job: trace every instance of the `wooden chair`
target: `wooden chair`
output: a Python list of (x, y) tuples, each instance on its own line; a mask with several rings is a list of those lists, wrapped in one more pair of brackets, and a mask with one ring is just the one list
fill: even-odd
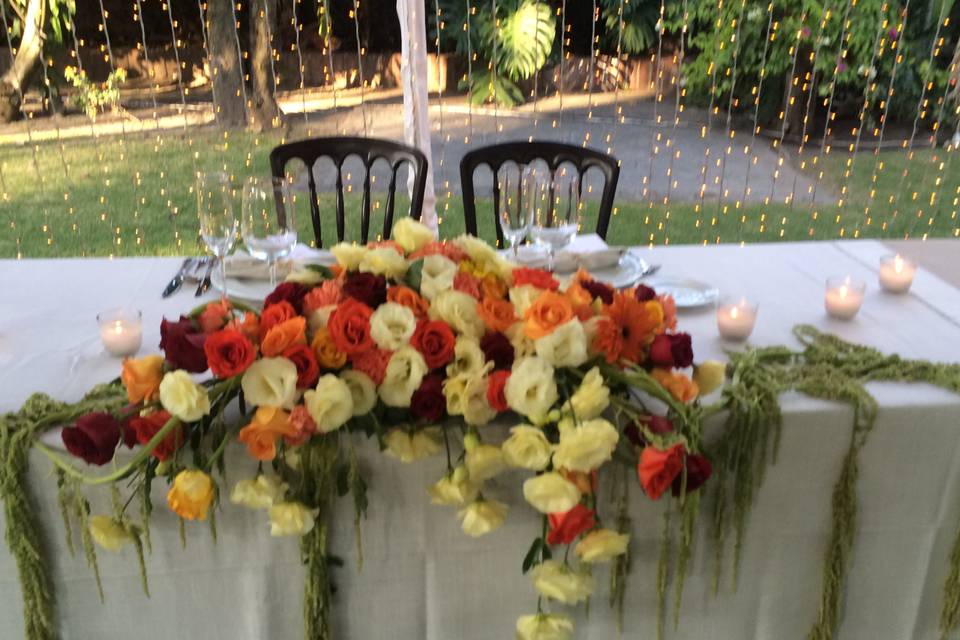
[[(270, 153), (271, 172), (275, 178), (284, 178), (287, 163), (296, 159), (302, 160), (308, 169), (308, 182), (311, 198), (311, 215), (316, 247), (322, 247), (321, 225), (316, 183), (313, 170), (316, 163), (323, 158), (330, 158), (336, 169), (336, 221), (338, 243), (344, 240), (345, 228), (343, 166), (346, 159), (351, 156), (357, 156), (365, 168), (361, 208), (360, 241), (364, 243), (368, 242), (371, 208), (371, 170), (375, 160), (384, 159), (389, 164), (391, 172), (384, 217), (383, 238), (389, 237), (393, 224), (398, 169), (405, 162), (409, 162), (414, 173), (414, 189), (411, 197), (410, 216), (419, 220), (423, 202), (427, 173), (427, 161), (422, 152), (415, 148), (387, 140), (353, 137), (332, 137), (328, 138), (313, 138), (277, 146)], [(283, 216), (283, 207), (278, 194), (277, 203), (278, 216)]]
[(495, 226), (498, 246), (505, 245), (498, 213), (500, 194), (496, 178), (499, 168), (504, 164), (511, 161), (520, 166), (528, 164), (536, 160), (544, 160), (552, 173), (565, 163), (572, 164), (582, 179), (588, 169), (597, 168), (604, 177), (604, 185), (601, 197), (596, 233), (605, 239), (607, 232), (619, 175), (618, 161), (613, 157), (588, 148), (561, 143), (532, 141), (534, 142), (508, 142), (474, 149), (465, 154), (460, 163), (461, 184), (466, 233), (477, 236), (477, 222), (474, 186), (474, 172), (481, 165), (488, 165), (494, 174), (493, 189)]

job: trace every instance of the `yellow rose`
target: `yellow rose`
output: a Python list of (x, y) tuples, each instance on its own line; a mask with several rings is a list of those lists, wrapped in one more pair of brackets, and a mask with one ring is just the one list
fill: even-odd
[(573, 508), (580, 501), (580, 492), (576, 485), (557, 472), (549, 472), (527, 479), (523, 485), (523, 492), (525, 500), (538, 511), (545, 514), (566, 512)]
[(264, 509), (268, 508), (280, 500), (286, 491), (287, 485), (283, 483), (279, 476), (268, 476), (260, 473), (256, 478), (241, 480), (235, 484), (230, 497), (231, 503), (253, 509)]
[(429, 371), (423, 357), (417, 350), (410, 346), (405, 346), (394, 352), (387, 365), (383, 382), (380, 386), (379, 391), (380, 397), (386, 405), (394, 407), (409, 407), (413, 393), (418, 389), (424, 377)]
[(93, 515), (88, 520), (88, 525), (89, 531), (96, 543), (101, 547), (110, 551), (117, 551), (127, 544), (133, 541), (132, 535), (119, 523), (111, 517), (106, 515)]
[(504, 392), (507, 402), (511, 409), (532, 419), (544, 416), (548, 413), (558, 398), (554, 368), (537, 355), (520, 359), (514, 363), (511, 374), (506, 383)]
[(158, 392), (163, 375), (163, 368), (164, 358), (159, 355), (149, 355), (138, 359), (124, 359), (122, 366), (121, 380), (126, 389), (129, 402), (134, 403), (152, 400)]
[(416, 251), (436, 239), (435, 232), (425, 225), (409, 217), (401, 217), (394, 225), (392, 232), (392, 237), (408, 254)]
[(588, 359), (586, 337), (583, 327), (579, 320), (573, 319), (555, 328), (551, 333), (536, 340), (535, 345), (536, 353), (547, 362), (556, 367), (578, 367)]
[(206, 473), (198, 470), (183, 470), (176, 476), (167, 496), (168, 507), (181, 518), (188, 520), (205, 520), (210, 506), (213, 500), (215, 492), (213, 481)]
[(255, 406), (270, 406), (291, 409), (295, 403), (297, 392), (297, 370), (294, 362), (282, 357), (257, 359), (244, 373), (241, 379), (241, 385), (246, 402)]
[(541, 595), (567, 605), (575, 605), (589, 598), (595, 586), (595, 581), (591, 575), (582, 571), (576, 571), (561, 562), (554, 560), (547, 560), (534, 568), (531, 574), (533, 584), (537, 592)]
[(465, 398), (467, 386), (473, 378), (468, 373), (446, 378), (443, 382), (442, 388), (446, 401), (447, 414), (451, 415), (463, 415), (465, 407)]
[(458, 270), (457, 264), (442, 255), (431, 255), (424, 257), (422, 265), (420, 293), (425, 298), (432, 301), (439, 294), (444, 291), (453, 289), (453, 282)]
[(336, 259), (338, 264), (345, 270), (350, 271), (357, 271), (367, 251), (365, 246), (350, 243), (342, 242), (331, 247), (331, 252)]
[(474, 501), (457, 513), (461, 523), (462, 531), (472, 537), (480, 537), (495, 530), (501, 526), (506, 517), (507, 505), (499, 501), (483, 499)]
[(570, 398), (570, 405), (574, 414), (578, 420), (588, 420), (598, 417), (608, 407), (610, 391), (605, 385), (598, 367), (593, 367), (583, 379), (577, 390)]
[(474, 500), (480, 490), (480, 483), (471, 480), (465, 467), (461, 466), (456, 468), (452, 474), (446, 475), (430, 487), (428, 491), (432, 504), (445, 505), (461, 505)]
[(608, 529), (596, 529), (581, 539), (574, 550), (582, 562), (592, 563), (599, 562), (606, 562), (617, 556), (624, 554), (627, 549), (629, 538), (628, 534), (621, 534)]
[(501, 445), (505, 461), (509, 466), (538, 471), (543, 470), (551, 460), (552, 447), (541, 429), (527, 425), (520, 425), (512, 428), (510, 437)]
[(318, 431), (322, 433), (328, 433), (339, 428), (353, 416), (353, 397), (350, 389), (346, 383), (333, 374), (326, 374), (319, 379), (314, 389), (306, 391), (304, 395), (304, 404), (317, 426)]
[(533, 615), (523, 616), (517, 620), (516, 629), (516, 640), (570, 640), (574, 629), (573, 621), (565, 615), (557, 614), (538, 613)]
[(527, 336), (525, 331), (523, 322), (516, 322), (507, 329), (506, 334), (514, 349), (516, 359), (524, 358), (530, 356), (536, 355), (536, 349), (534, 341)]
[(440, 452), (440, 445), (432, 429), (418, 431), (411, 434), (406, 429), (396, 428), (389, 431), (384, 438), (384, 443), (386, 447), (386, 453), (404, 463), (409, 463), (435, 455)]
[(467, 253), (471, 261), (483, 272), (498, 271), (499, 256), (494, 248), (484, 241), (479, 238), (465, 234), (456, 238), (453, 242)]
[(271, 506), (269, 510), (269, 519), (271, 527), (271, 536), (277, 537), (294, 535), (301, 536), (307, 534), (313, 529), (319, 510), (311, 509), (299, 502), (283, 502)]
[(165, 410), (183, 422), (193, 422), (210, 413), (210, 403), (207, 391), (195, 383), (187, 372), (182, 370), (175, 370), (165, 374), (159, 386), (159, 395), (161, 404)]
[(454, 359), (446, 368), (447, 377), (452, 377), (459, 374), (472, 375), (482, 370), (485, 363), (485, 356), (477, 340), (470, 337), (461, 336), (456, 338), (454, 352)]
[(497, 412), (491, 407), (487, 398), (488, 378), (484, 370), (470, 376), (463, 390), (462, 405), (462, 414), (466, 423), (473, 426), (482, 426), (486, 424), (496, 416)]
[(721, 362), (713, 360), (708, 360), (695, 367), (693, 379), (697, 385), (701, 396), (707, 395), (719, 388), (724, 384), (726, 377), (726, 365)]
[(359, 271), (372, 273), (396, 280), (402, 279), (408, 268), (407, 260), (392, 247), (382, 247), (367, 250), (359, 265)]
[(553, 454), (553, 463), (555, 467), (573, 471), (590, 472), (611, 459), (620, 436), (615, 427), (605, 419), (596, 418), (560, 430), (560, 441)]
[(430, 318), (443, 320), (448, 324), (460, 335), (479, 340), (485, 332), (485, 325), (477, 310), (477, 300), (468, 294), (452, 289), (448, 289), (437, 294), (432, 301), (429, 311)]
[(482, 482), (494, 477), (506, 468), (502, 452), (499, 447), (488, 444), (477, 444), (468, 448), (465, 457), (465, 464), (471, 481)]
[(380, 348), (390, 351), (394, 351), (407, 345), (416, 328), (417, 322), (413, 313), (408, 307), (392, 302), (386, 302), (378, 307), (373, 313), (370, 319), (370, 335)]
[(353, 402), (353, 415), (357, 416), (369, 414), (376, 404), (377, 398), (376, 386), (372, 379), (366, 374), (357, 370), (348, 369), (340, 373), (341, 380), (346, 384), (350, 391)]
[(313, 310), (307, 318), (307, 324), (311, 333), (316, 333), (319, 329), (327, 327), (332, 312), (336, 309), (337, 305), (326, 305)]

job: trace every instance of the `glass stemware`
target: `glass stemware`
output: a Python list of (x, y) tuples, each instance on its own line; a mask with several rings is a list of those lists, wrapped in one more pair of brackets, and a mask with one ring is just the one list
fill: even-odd
[(531, 185), (532, 195), (530, 202), (532, 219), (531, 234), (536, 242), (547, 247), (548, 253), (548, 270), (553, 271), (555, 267), (555, 253), (570, 243), (578, 231), (581, 210), (580, 191), (580, 179), (576, 172), (563, 167), (555, 171), (531, 169)]
[(236, 191), (228, 174), (221, 172), (197, 172), (197, 182), (196, 186), (200, 232), (207, 249), (218, 263), (223, 287), (222, 296), (227, 297), (225, 258), (233, 247), (236, 240), (238, 225), (235, 213)]
[(297, 206), (302, 206), (305, 196), (292, 182), (278, 178), (250, 178), (244, 186), (242, 206), (241, 233), (248, 251), (254, 257), (267, 262), (271, 288), (277, 285), (277, 261), (291, 254), (297, 243), (297, 233), (295, 225), (295, 213)]
[(498, 208), (497, 214), (502, 232), (512, 248), (514, 260), (518, 259), (520, 246), (529, 233), (532, 220), (533, 209), (529, 205), (530, 201), (533, 196), (533, 173), (529, 167), (520, 168), (512, 164), (505, 164), (499, 168), (496, 178), (498, 182), (499, 193)]

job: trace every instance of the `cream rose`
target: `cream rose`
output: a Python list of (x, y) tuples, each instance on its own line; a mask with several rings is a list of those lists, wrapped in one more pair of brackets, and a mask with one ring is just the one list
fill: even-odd
[(435, 455), (440, 452), (440, 443), (436, 437), (434, 429), (421, 430), (411, 434), (405, 429), (396, 428), (389, 431), (384, 438), (384, 443), (386, 447), (386, 453), (404, 463), (409, 463)]
[(252, 405), (261, 406), (281, 407), (287, 409), (291, 409), (295, 403), (297, 392), (297, 370), (295, 364), (286, 358), (275, 357), (256, 360), (244, 373), (241, 381), (241, 385), (246, 402)]
[(159, 385), (159, 399), (164, 409), (183, 422), (193, 422), (210, 413), (210, 402), (209, 397), (205, 389), (195, 383), (187, 372), (182, 370), (175, 370), (165, 374)]
[(520, 425), (512, 428), (510, 437), (501, 444), (505, 462), (510, 466), (537, 471), (544, 470), (550, 461), (552, 452), (552, 447), (541, 429), (527, 425)]
[(88, 529), (95, 542), (101, 547), (110, 551), (117, 551), (134, 540), (132, 535), (119, 523), (111, 517), (106, 515), (93, 515), (88, 520)]
[(508, 295), (510, 300), (514, 305), (517, 311), (518, 317), (522, 318), (526, 311), (541, 294), (542, 290), (530, 284), (527, 284), (511, 288)]
[(582, 571), (576, 571), (561, 562), (554, 560), (547, 560), (534, 568), (531, 574), (532, 581), (535, 589), (541, 595), (567, 605), (575, 605), (589, 598), (594, 589), (595, 581), (591, 575)]
[(328, 324), (332, 312), (336, 309), (337, 305), (326, 305), (313, 310), (307, 318), (309, 331), (313, 334), (321, 328), (326, 328)]
[(353, 416), (353, 396), (350, 389), (346, 383), (333, 374), (326, 374), (319, 379), (314, 389), (306, 391), (304, 395), (304, 403), (308, 412), (316, 424), (319, 432), (328, 433), (339, 428)]
[(572, 471), (590, 472), (611, 459), (619, 439), (619, 435), (615, 427), (605, 419), (595, 418), (560, 430), (560, 441), (554, 450), (553, 459), (554, 466)]
[(299, 269), (294, 269), (286, 276), (285, 281), (307, 285), (312, 285), (319, 284), (325, 277), (319, 272), (312, 269), (301, 268)]
[(578, 420), (588, 420), (598, 417), (609, 405), (610, 390), (605, 385), (598, 367), (593, 367), (583, 379), (577, 390), (570, 398), (569, 406)]
[(450, 474), (446, 475), (430, 487), (428, 491), (432, 504), (458, 506), (474, 500), (478, 494), (481, 483), (471, 480), (465, 466), (460, 465)]
[(402, 279), (408, 268), (408, 264), (405, 258), (392, 247), (381, 247), (367, 250), (360, 261), (358, 269), (362, 272), (368, 272), (396, 280)]
[(508, 405), (515, 411), (532, 419), (544, 416), (548, 413), (558, 398), (558, 393), (554, 373), (554, 368), (541, 358), (536, 356), (531, 356), (516, 361), (512, 368), (512, 372), (505, 385), (505, 395)]
[(471, 482), (483, 482), (494, 477), (505, 469), (506, 465), (500, 448), (489, 444), (477, 444), (468, 448), (465, 457), (465, 463)]
[(463, 234), (452, 241), (467, 253), (471, 260), (481, 269), (485, 271), (496, 270), (499, 257), (495, 249), (486, 242), (474, 236)]
[(465, 398), (467, 386), (472, 378), (468, 373), (446, 378), (443, 382), (442, 388), (446, 401), (447, 414), (451, 415), (463, 415), (465, 407)]
[(484, 370), (470, 376), (463, 390), (462, 405), (462, 414), (466, 423), (473, 426), (483, 426), (492, 420), (498, 413), (491, 407), (487, 398), (488, 379)]
[(700, 396), (706, 396), (722, 386), (726, 378), (726, 364), (715, 360), (708, 360), (695, 367), (693, 379), (699, 389)]
[(538, 613), (533, 615), (522, 616), (517, 620), (516, 629), (516, 640), (570, 640), (574, 630), (573, 622), (569, 617), (559, 614)]
[(287, 485), (283, 483), (279, 476), (270, 476), (261, 473), (256, 478), (241, 480), (234, 485), (230, 497), (230, 502), (242, 506), (252, 509), (266, 509), (280, 501), (286, 491)]
[(393, 353), (387, 365), (383, 383), (379, 387), (380, 398), (389, 406), (396, 407), (409, 407), (413, 393), (418, 389), (428, 369), (423, 357), (417, 350), (410, 346), (405, 346)]
[(408, 254), (416, 251), (436, 239), (435, 232), (425, 225), (409, 217), (401, 217), (394, 225), (392, 232), (392, 237)]
[(433, 299), (429, 311), (430, 319), (441, 319), (451, 326), (458, 334), (478, 340), (485, 332), (484, 322), (477, 312), (477, 300), (469, 295), (451, 288), (440, 292)]
[(376, 404), (377, 398), (376, 386), (372, 379), (366, 374), (357, 370), (350, 369), (340, 372), (340, 379), (348, 386), (353, 402), (353, 415), (358, 416), (365, 415), (371, 412)]
[(479, 537), (498, 529), (504, 522), (507, 511), (507, 505), (499, 501), (485, 499), (483, 500), (476, 500), (458, 512), (458, 516), (461, 522), (462, 531), (472, 537)]
[(590, 563), (601, 562), (606, 562), (626, 552), (630, 536), (607, 529), (597, 529), (584, 536), (574, 549), (575, 553), (581, 561)]
[(578, 367), (588, 359), (586, 338), (583, 327), (579, 320), (573, 319), (555, 328), (553, 332), (535, 341), (536, 354), (555, 367)]
[(515, 358), (518, 359), (530, 356), (536, 355), (536, 349), (534, 341), (527, 336), (524, 330), (524, 322), (516, 322), (507, 329), (506, 334), (514, 349)]
[(301, 536), (307, 534), (313, 529), (319, 509), (311, 509), (299, 502), (283, 502), (271, 506), (269, 510), (269, 519), (271, 527), (271, 536), (277, 537), (286, 536)]
[(451, 377), (461, 374), (472, 375), (482, 370), (485, 363), (485, 356), (477, 340), (473, 338), (461, 336), (456, 339), (454, 353), (454, 359), (446, 368), (447, 377)]
[(545, 514), (566, 512), (573, 508), (580, 500), (580, 491), (574, 483), (568, 480), (559, 473), (554, 471), (545, 473), (528, 479), (523, 483), (523, 494), (526, 501), (537, 510)]
[(338, 264), (346, 271), (357, 271), (367, 251), (367, 247), (351, 243), (342, 242), (335, 245), (331, 248), (331, 252), (336, 259)]
[(413, 313), (408, 307), (392, 302), (388, 302), (379, 306), (373, 313), (370, 319), (370, 335), (380, 348), (390, 351), (394, 351), (407, 345), (416, 328), (417, 322)]
[(420, 292), (423, 297), (431, 301), (443, 291), (451, 290), (458, 268), (454, 262), (442, 255), (431, 255), (423, 258), (421, 274), (421, 281)]

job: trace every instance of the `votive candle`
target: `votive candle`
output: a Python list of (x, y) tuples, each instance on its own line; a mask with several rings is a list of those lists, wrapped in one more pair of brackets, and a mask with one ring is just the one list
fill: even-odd
[(740, 341), (747, 339), (753, 331), (757, 317), (758, 305), (749, 301), (744, 297), (729, 300), (725, 299), (718, 304), (716, 314), (718, 330), (721, 336), (726, 339)]
[(893, 293), (905, 293), (909, 290), (916, 272), (916, 263), (897, 254), (883, 257), (880, 261), (879, 282), (884, 290)]
[(141, 312), (137, 310), (118, 308), (102, 312), (97, 315), (101, 339), (106, 350), (113, 356), (122, 357), (134, 355), (140, 348), (142, 341), (142, 329)]
[(855, 280), (847, 276), (842, 278), (831, 278), (827, 280), (827, 286), (825, 296), (825, 307), (828, 314), (832, 317), (844, 320), (850, 320), (857, 314), (862, 304), (866, 287), (864, 282)]

